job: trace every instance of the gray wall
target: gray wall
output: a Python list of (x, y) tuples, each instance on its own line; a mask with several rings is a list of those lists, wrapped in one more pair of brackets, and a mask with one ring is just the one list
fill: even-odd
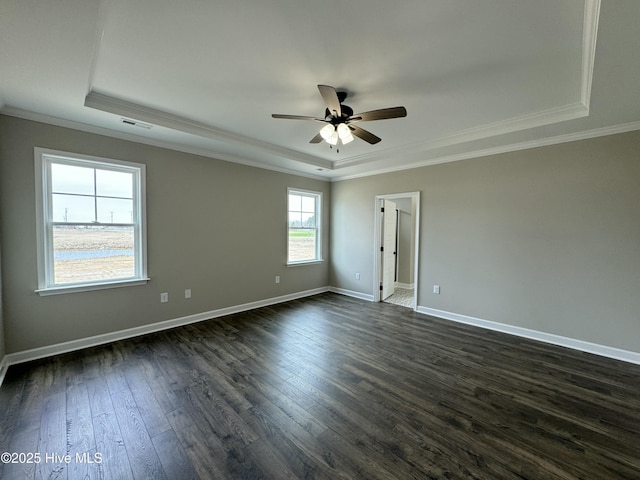
[[(451, 163), (334, 183), (332, 190), (332, 258), (330, 276), (330, 285), (372, 295), (374, 196), (421, 190), (418, 305), (633, 351), (640, 352), (640, 190), (640, 132), (623, 134)], [(441, 286), (441, 295), (431, 294), (433, 283)], [(354, 272), (362, 272), (362, 281), (355, 280)]]
[[(329, 285), (372, 295), (374, 195), (421, 191), (418, 305), (640, 352), (640, 213), (640, 131), (329, 184), (325, 182), (263, 170), (0, 115), (0, 242), (2, 249), (3, 317), (6, 354)], [(147, 165), (149, 285), (44, 297), (36, 295), (34, 146), (140, 162)], [(325, 248), (325, 264), (286, 268), (286, 190), (288, 186), (321, 191), (325, 194), (324, 224), (331, 227), (330, 253)], [(159, 293), (169, 291), (170, 303), (160, 304)], [(185, 287), (194, 290), (192, 300), (182, 298)], [(441, 285), (441, 296), (430, 293), (435, 283)], [(274, 275), (280, 275), (283, 283), (275, 285)]]
[[(331, 183), (269, 171), (0, 115), (0, 228), (3, 251), (4, 316), (6, 352), (10, 353), (115, 331), (321, 287), (328, 286), (328, 261), (318, 265), (286, 267), (287, 186), (324, 192), (323, 225), (329, 225)], [(151, 281), (143, 286), (41, 297), (33, 291), (37, 288), (34, 153), (34, 146), (143, 163), (147, 166), (148, 270)], [(160, 304), (160, 292), (169, 292), (170, 303)], [(324, 234), (325, 258), (329, 257), (327, 227)], [(192, 288), (193, 299), (184, 299), (185, 288)], [(273, 278), (281, 275), (281, 283), (276, 285)]]

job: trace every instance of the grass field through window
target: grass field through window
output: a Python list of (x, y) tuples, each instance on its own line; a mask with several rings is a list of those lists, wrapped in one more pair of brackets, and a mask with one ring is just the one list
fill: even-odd
[(313, 229), (289, 229), (289, 261), (292, 262), (311, 260), (316, 259), (316, 231)]

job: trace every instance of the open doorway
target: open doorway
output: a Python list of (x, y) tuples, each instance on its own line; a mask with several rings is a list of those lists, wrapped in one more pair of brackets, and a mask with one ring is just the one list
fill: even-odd
[(375, 252), (374, 261), (374, 300), (397, 304), (409, 307), (415, 310), (417, 303), (418, 256), (419, 206), (420, 192), (409, 192), (396, 194), (378, 195), (375, 200), (376, 216), (374, 235)]

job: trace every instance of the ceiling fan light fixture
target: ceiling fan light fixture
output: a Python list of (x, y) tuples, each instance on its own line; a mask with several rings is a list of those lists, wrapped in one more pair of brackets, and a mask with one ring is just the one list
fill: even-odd
[(349, 133), (346, 137), (342, 138), (341, 139), (343, 145), (345, 145), (353, 141), (354, 140), (354, 136), (349, 132)]
[(319, 133), (325, 141), (329, 142), (329, 140), (334, 133), (335, 133), (335, 129), (333, 125), (332, 124), (328, 124), (322, 128)]
[(325, 141), (331, 145), (337, 145), (339, 138), (338, 133), (334, 130), (330, 137)]
[(341, 140), (351, 135), (351, 133), (348, 127), (345, 123), (340, 123), (337, 127), (337, 132)]
[(354, 138), (349, 127), (344, 123), (342, 123), (337, 126), (336, 130), (339, 137), (343, 145), (345, 145), (349, 143), (354, 140)]

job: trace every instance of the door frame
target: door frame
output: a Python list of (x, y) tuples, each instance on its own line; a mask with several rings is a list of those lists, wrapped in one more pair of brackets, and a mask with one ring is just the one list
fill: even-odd
[[(383, 301), (394, 293), (397, 281), (398, 265), (398, 227), (399, 211), (395, 202), (390, 199), (381, 199), (380, 206), (384, 205), (384, 213), (381, 217), (381, 233), (380, 237), (381, 241), (381, 268), (380, 283), (381, 301)], [(387, 240), (391, 241), (391, 233), (393, 233), (393, 245), (387, 244)], [(388, 268), (387, 261), (393, 264), (392, 270)], [(388, 277), (393, 270), (393, 278)]]
[(382, 271), (382, 256), (381, 247), (382, 243), (381, 239), (382, 231), (382, 215), (380, 211), (381, 200), (391, 200), (403, 198), (410, 198), (415, 199), (416, 208), (415, 215), (414, 242), (414, 302), (413, 309), (416, 310), (417, 306), (417, 298), (419, 290), (419, 243), (420, 221), (420, 191), (415, 192), (411, 192), (376, 195), (374, 205), (374, 247), (373, 270), (373, 298), (374, 302), (381, 302), (381, 296), (380, 286)]

